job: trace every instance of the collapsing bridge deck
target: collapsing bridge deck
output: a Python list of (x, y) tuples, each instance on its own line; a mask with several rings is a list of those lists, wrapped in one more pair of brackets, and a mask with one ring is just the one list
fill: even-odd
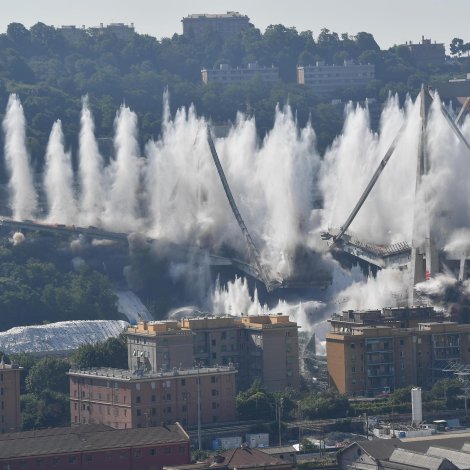
[[(334, 243), (333, 246), (338, 249), (379, 268), (396, 267), (394, 268), (404, 267), (409, 263), (411, 255), (411, 245), (407, 242), (402, 242), (391, 244), (377, 244), (370, 242), (360, 240), (358, 236), (350, 231), (348, 231), (343, 234), (342, 238)], [(334, 237), (341, 231), (338, 229), (329, 229), (328, 232)]]

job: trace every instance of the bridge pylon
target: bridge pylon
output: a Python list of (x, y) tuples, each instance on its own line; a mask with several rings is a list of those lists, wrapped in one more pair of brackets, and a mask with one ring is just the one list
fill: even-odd
[(427, 145), (427, 125), (432, 98), (424, 84), (421, 86), (420, 99), (420, 119), (419, 140), (417, 158), (417, 166), (415, 192), (415, 197), (413, 211), (413, 226), (411, 250), (410, 271), (409, 298), (410, 304), (414, 304), (418, 301), (415, 290), (415, 285), (429, 279), (439, 272), (439, 253), (437, 249), (433, 235), (433, 228), (431, 223), (428, 205), (428, 195), (423, 185), (423, 177), (428, 174), (430, 169), (430, 163)]

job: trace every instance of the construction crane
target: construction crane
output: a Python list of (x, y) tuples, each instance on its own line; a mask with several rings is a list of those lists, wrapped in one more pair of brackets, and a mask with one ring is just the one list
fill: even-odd
[(239, 211), (230, 188), (218, 156), (212, 137), (209, 125), (207, 127), (207, 138), (212, 157), (228, 201), (235, 218), (244, 236), (248, 249), (250, 260), (254, 265), (253, 268), (258, 277), (264, 284), (268, 292), (270, 292), (281, 285), (278, 281), (273, 280), (268, 276), (266, 267), (262, 264), (260, 253), (253, 240)]

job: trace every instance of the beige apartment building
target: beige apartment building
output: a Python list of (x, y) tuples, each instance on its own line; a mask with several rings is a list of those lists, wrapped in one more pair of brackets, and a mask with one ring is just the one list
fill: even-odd
[(0, 364), (0, 433), (11, 433), (21, 431), (20, 400), (20, 376), (22, 368), (14, 364), (5, 364), (2, 357)]
[(470, 326), (441, 320), (437, 314), (429, 316), (433, 309), (416, 307), (404, 309), (389, 309), (360, 312), (354, 311), (344, 312), (340, 315), (334, 315), (330, 321), (332, 328), (326, 337), (327, 360), (330, 385), (342, 393), (361, 396), (373, 396), (384, 392), (411, 385), (429, 387), (437, 380), (445, 376), (445, 370), (450, 362), (470, 363)]
[(185, 318), (180, 321), (148, 322), (140, 322), (134, 327), (129, 327), (127, 331), (129, 367), (132, 371), (142, 370), (146, 372), (172, 370), (173, 368), (190, 367), (196, 363), (209, 367), (234, 365), (238, 370), (238, 389), (247, 389), (254, 380), (260, 380), (268, 390), (275, 391), (291, 387), (297, 390), (299, 383), (298, 324), (289, 320), (287, 315), (279, 315), (201, 317)]
[(357, 88), (366, 86), (372, 82), (375, 78), (375, 66), (371, 64), (356, 64), (351, 61), (345, 61), (343, 65), (326, 65), (320, 62), (312, 66), (301, 66), (297, 67), (297, 84), (304, 85), (310, 87), (315, 94), (322, 97), (333, 96), (336, 91), (343, 89)]
[(231, 422), (237, 419), (235, 396), (235, 376), (237, 372), (234, 367), (218, 367), (181, 370), (176, 370), (169, 372), (150, 372), (108, 369), (70, 370), (70, 401), (72, 425), (85, 424), (104, 424), (117, 429), (123, 429), (156, 426), (178, 422), (188, 426), (196, 425), (198, 421), (198, 399), (200, 403), (201, 424)]
[(258, 78), (267, 83), (272, 84), (279, 82), (279, 68), (274, 66), (268, 67), (259, 66), (258, 63), (249, 63), (247, 67), (232, 67), (228, 64), (220, 64), (218, 68), (210, 69), (202, 69), (201, 74), (202, 82), (206, 85), (210, 83), (216, 82), (228, 84), (240, 83), (252, 80), (253, 79)]

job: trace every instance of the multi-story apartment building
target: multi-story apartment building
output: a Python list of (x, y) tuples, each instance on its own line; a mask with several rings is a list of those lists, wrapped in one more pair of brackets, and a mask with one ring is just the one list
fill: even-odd
[(254, 380), (260, 380), (269, 391), (282, 390), (287, 387), (299, 388), (298, 325), (290, 320), (287, 315), (268, 315), (233, 317), (196, 317), (183, 319), (179, 322), (172, 321), (162, 322), (140, 322), (134, 327), (127, 329), (129, 366), (132, 371), (140, 370), (149, 371), (169, 370), (174, 367), (189, 367), (195, 362), (209, 367), (234, 365), (238, 370), (238, 388), (243, 389), (248, 388)]
[(470, 326), (447, 321), (437, 321), (439, 317), (432, 318), (432, 308), (409, 308), (407, 309), (389, 309), (361, 312), (345, 312), (341, 315), (334, 315), (330, 321), (332, 329), (326, 336), (328, 371), (331, 386), (335, 388), (341, 393), (352, 395), (369, 396), (411, 385), (428, 387), (444, 376), (449, 362), (459, 362), (468, 363), (470, 359)]
[(0, 433), (9, 433), (21, 431), (20, 400), (20, 376), (22, 368), (14, 364), (4, 364), (3, 355), (0, 364)]
[(444, 44), (436, 42), (432, 43), (431, 39), (425, 39), (423, 35), (421, 43), (413, 44), (411, 41), (406, 43), (406, 47), (407, 46), (417, 66), (424, 65), (440, 65), (444, 64), (445, 60), (445, 48)]
[(278, 67), (264, 67), (260, 66), (256, 63), (250, 63), (246, 68), (242, 67), (233, 68), (228, 64), (220, 64), (218, 69), (201, 69), (202, 80), (204, 84), (215, 82), (229, 84), (245, 82), (258, 77), (265, 82), (271, 84), (279, 82), (279, 71)]
[(208, 32), (215, 32), (224, 40), (229, 38), (250, 27), (249, 18), (246, 16), (234, 11), (230, 11), (224, 14), (191, 14), (181, 20), (183, 24), (183, 35), (192, 39), (200, 40), (204, 38)]
[(72, 425), (85, 424), (103, 424), (119, 429), (154, 426), (177, 422), (190, 426), (198, 424), (199, 405), (201, 423), (227, 422), (235, 421), (237, 417), (235, 399), (236, 389), (235, 380), (236, 370), (232, 367), (219, 367), (182, 370), (176, 369), (170, 372), (151, 372), (108, 369), (70, 370), (70, 395), (71, 421)]
[(315, 66), (301, 66), (297, 67), (297, 82), (299, 84), (311, 87), (313, 92), (319, 96), (331, 96), (337, 91), (342, 89), (366, 86), (375, 79), (375, 66), (370, 64), (362, 65), (355, 64), (351, 61), (345, 61), (343, 66), (331, 65), (325, 65), (319, 61)]
[(160, 322), (139, 322), (137, 326), (128, 328), (126, 334), (127, 334), (128, 356), (128, 366), (133, 371), (139, 370), (150, 371), (167, 371), (176, 368), (189, 368), (194, 365), (193, 350), (193, 331), (181, 329), (177, 321), (162, 321)]

